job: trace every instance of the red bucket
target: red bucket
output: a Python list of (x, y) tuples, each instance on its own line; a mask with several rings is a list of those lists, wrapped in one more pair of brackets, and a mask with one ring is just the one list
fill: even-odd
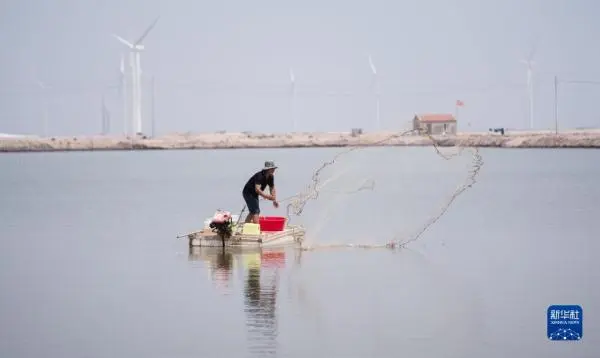
[(286, 217), (268, 216), (260, 216), (259, 221), (260, 231), (283, 231), (285, 227)]

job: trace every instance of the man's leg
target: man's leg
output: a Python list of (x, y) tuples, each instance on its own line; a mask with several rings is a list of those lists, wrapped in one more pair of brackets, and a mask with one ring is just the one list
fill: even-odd
[(252, 205), (252, 214), (253, 214), (252, 218), (252, 222), (255, 224), (259, 224), (259, 217), (260, 213), (259, 202), (259, 198), (257, 197), (254, 198), (253, 197), (251, 201)]
[(259, 214), (254, 214), (250, 212), (247, 216), (245, 220), (245, 223), (254, 223), (258, 224), (259, 222)]
[(260, 212), (259, 205), (259, 201), (258, 197), (256, 197), (244, 196), (249, 213), (245, 219), (245, 223), (253, 223), (258, 224), (259, 222), (259, 216)]
[(248, 213), (245, 219), (245, 223), (251, 223), (253, 219), (252, 204), (252, 198), (246, 195), (243, 195), (246, 204), (247, 210), (248, 208)]

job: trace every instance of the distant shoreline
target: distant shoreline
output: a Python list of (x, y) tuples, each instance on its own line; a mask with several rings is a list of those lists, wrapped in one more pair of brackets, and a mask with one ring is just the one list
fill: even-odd
[[(72, 151), (108, 151), (198, 149), (303, 148), (369, 146), (432, 146), (432, 140), (425, 136), (414, 134), (400, 135), (404, 131), (400, 130), (395, 132), (378, 132), (353, 135), (349, 132), (283, 133), (271, 134), (249, 133), (224, 133), (172, 134), (155, 138), (115, 136), (92, 136), (44, 138), (34, 137), (0, 137), (0, 152), (49, 152)], [(552, 131), (535, 131), (509, 132), (504, 135), (488, 132), (465, 132), (454, 135), (439, 135), (433, 136), (439, 147), (459, 146), (463, 147), (512, 148), (600, 148), (600, 129), (590, 129), (588, 130), (564, 130), (556, 134)]]

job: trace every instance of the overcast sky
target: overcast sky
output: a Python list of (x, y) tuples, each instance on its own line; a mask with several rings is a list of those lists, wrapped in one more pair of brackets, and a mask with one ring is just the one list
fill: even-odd
[[(3, 0), (0, 4), (0, 132), (42, 134), (44, 108), (38, 80), (45, 83), (50, 135), (93, 134), (101, 131), (101, 99), (104, 94), (113, 133), (123, 132), (123, 102), (115, 87), (119, 82), (119, 61), (128, 49), (110, 35), (114, 33), (134, 41), (158, 15), (160, 19), (143, 43), (147, 47), (141, 58), (143, 76), (144, 132), (151, 132), (151, 76), (155, 77), (155, 112), (157, 134), (188, 131), (287, 131), (292, 129), (289, 67), (295, 72), (297, 94), (294, 109), (298, 131), (336, 131), (359, 127), (369, 130), (375, 129), (376, 109), (368, 55), (372, 57), (378, 72), (381, 90), (381, 120), (383, 129), (402, 129), (415, 113), (438, 112), (454, 113), (457, 98), (466, 104), (459, 112), (459, 130), (495, 127), (524, 128), (529, 126), (525, 65), (521, 63), (535, 43), (535, 128), (548, 128), (554, 125), (554, 74), (565, 80), (600, 80), (599, 3), (592, 0), (431, 0), (409, 1), (306, 0), (302, 1), (244, 0), (198, 1), (116, 0)], [(559, 121), (565, 127), (600, 126), (600, 84), (559, 84)]]

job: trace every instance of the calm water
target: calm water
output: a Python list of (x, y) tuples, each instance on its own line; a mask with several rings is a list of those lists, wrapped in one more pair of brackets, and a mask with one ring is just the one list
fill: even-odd
[[(598, 357), (600, 340), (600, 277), (598, 219), (600, 215), (600, 150), (483, 150), (484, 166), (475, 186), (457, 198), (445, 215), (407, 250), (324, 249), (312, 251), (222, 252), (218, 249), (189, 251), (186, 241), (175, 236), (197, 229), (218, 207), (236, 212), (242, 209), (241, 188), (248, 176), (266, 160), (275, 160), (280, 167), (276, 179), (280, 198), (299, 193), (310, 181), (312, 171), (340, 149), (304, 149), (300, 150), (274, 150), (8, 154), (0, 155), (0, 357), (9, 357), (339, 357)], [(322, 175), (339, 178), (327, 185), (319, 199), (308, 203), (302, 216), (291, 219), (308, 227), (310, 245), (341, 243), (385, 243), (394, 238), (409, 237), (434, 215), (466, 177), (470, 160), (468, 153), (448, 162), (435, 155), (431, 148), (379, 148), (351, 153)], [(546, 308), (552, 304), (580, 304), (584, 312), (584, 340), (577, 342), (550, 342), (546, 337)], [(375, 181), (374, 190), (342, 195), (361, 186), (368, 178)], [(262, 202), (264, 214), (285, 214), (285, 207), (278, 210)]]

